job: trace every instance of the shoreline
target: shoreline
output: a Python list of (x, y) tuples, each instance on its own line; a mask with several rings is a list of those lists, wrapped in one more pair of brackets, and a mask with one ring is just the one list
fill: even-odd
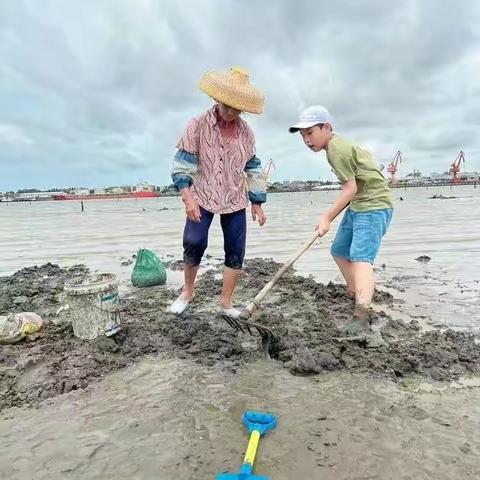
[[(158, 193), (156, 196), (148, 197), (131, 197), (113, 194), (95, 198), (80, 197), (73, 199), (37, 198), (27, 199), (0, 199), (0, 204), (17, 203), (44, 202), (49, 202), (53, 201), (58, 202), (75, 202), (103, 200), (118, 201), (132, 201), (157, 200), (163, 198), (180, 197), (179, 193), (173, 192)], [(449, 187), (452, 190), (457, 187), (471, 186), (475, 189), (480, 185), (480, 181), (462, 181), (454, 183), (448, 181), (431, 183), (427, 182), (414, 182), (406, 184), (401, 183), (394, 185), (390, 184), (389, 187), (394, 190), (405, 190), (411, 188), (424, 188), (427, 190), (431, 188)], [(297, 188), (285, 188), (271, 187), (267, 190), (267, 194), (285, 193), (328, 192), (341, 190), (341, 185), (323, 185), (317, 188), (308, 186), (306, 181), (305, 185)], [(49, 193), (41, 191), (37, 193)]]

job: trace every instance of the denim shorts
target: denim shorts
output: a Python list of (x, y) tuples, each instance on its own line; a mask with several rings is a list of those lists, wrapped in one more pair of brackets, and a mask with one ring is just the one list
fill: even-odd
[(353, 262), (368, 262), (373, 264), (380, 247), (382, 239), (390, 224), (393, 212), (393, 209), (381, 209), (364, 212), (357, 212), (347, 209), (339, 226), (335, 238), (331, 247), (331, 254), (335, 257), (340, 257)]

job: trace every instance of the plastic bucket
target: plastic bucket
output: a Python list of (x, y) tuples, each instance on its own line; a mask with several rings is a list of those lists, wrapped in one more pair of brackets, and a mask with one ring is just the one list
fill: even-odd
[(101, 335), (111, 336), (118, 332), (121, 328), (120, 323), (119, 306), (118, 281), (114, 274), (104, 273), (91, 275), (78, 279), (74, 279), (66, 282), (64, 289), (68, 297), (70, 316), (75, 337), (87, 340), (93, 339)]

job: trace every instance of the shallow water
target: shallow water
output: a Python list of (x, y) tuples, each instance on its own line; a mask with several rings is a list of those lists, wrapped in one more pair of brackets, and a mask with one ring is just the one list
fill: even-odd
[[(292, 376), (276, 362), (258, 362), (239, 366), (236, 372), (196, 364), (194, 360), (146, 359), (85, 388), (46, 401), (37, 409), (8, 409), (0, 416), (0, 478), (16, 479), (173, 479), (214, 478), (215, 472), (238, 470), (248, 440), (240, 421), (245, 409), (271, 410), (280, 417), (277, 430), (262, 440), (256, 471), (276, 479), (471, 479), (480, 477), (480, 446), (478, 432), (480, 421), (478, 378), (464, 378), (455, 384), (431, 382), (421, 378), (405, 380), (402, 384), (358, 374), (334, 373), (305, 378)], [(391, 314), (478, 331), (479, 319), (480, 188), (464, 187), (455, 189), (411, 189), (394, 193), (402, 198), (378, 260), (378, 283), (398, 297)], [(22, 267), (49, 261), (62, 264), (85, 263), (92, 268), (118, 273), (125, 289), (132, 266), (121, 267), (121, 258), (130, 257), (141, 245), (154, 250), (161, 256), (180, 258), (184, 215), (178, 198), (144, 201), (88, 201), (83, 215), (77, 202), (54, 202), (0, 205), (0, 274), (8, 274)], [(286, 260), (311, 234), (318, 212), (333, 199), (335, 191), (271, 195), (267, 209), (269, 220), (264, 230), (250, 225), (248, 256), (274, 257), (278, 261)], [(327, 250), (334, 231), (300, 260), (297, 269), (324, 282), (340, 278)], [(217, 220), (212, 228), (209, 255), (222, 257), (221, 235)], [(428, 200), (435, 192), (459, 197), (451, 200)], [(169, 271), (169, 284), (179, 285), (181, 274)], [(428, 255), (433, 259), (425, 265), (414, 260), (421, 255)]]
[[(399, 315), (413, 316), (431, 324), (442, 324), (477, 331), (480, 323), (480, 188), (462, 187), (413, 188), (393, 191), (396, 198), (403, 197), (404, 201), (397, 200), (393, 223), (384, 241), (377, 261), (379, 285), (387, 288), (403, 302), (393, 306)], [(17, 203), (0, 203), (0, 275), (10, 274), (22, 267), (49, 262), (65, 265), (83, 262), (94, 269), (117, 273), (125, 283), (133, 267), (121, 267), (121, 258), (132, 256), (140, 246), (152, 249), (161, 257), (181, 258), (184, 215), (181, 200), (172, 197), (148, 200), (86, 201), (83, 214), (78, 201)], [(266, 209), (268, 222), (262, 229), (249, 221), (247, 257), (271, 257), (280, 262), (285, 261), (311, 235), (319, 213), (330, 204), (339, 192), (304, 192), (270, 195)], [(328, 235), (298, 261), (297, 268), (301, 274), (312, 274), (319, 282), (340, 281), (340, 276), (328, 252), (338, 220)], [(218, 259), (222, 259), (223, 249), (219, 221), (214, 219), (207, 253)], [(182, 274), (172, 273), (169, 280), (170, 285), (180, 285)], [(426, 265), (414, 260), (421, 255), (428, 255), (433, 259)], [(457, 197), (449, 200), (428, 199), (435, 194)]]

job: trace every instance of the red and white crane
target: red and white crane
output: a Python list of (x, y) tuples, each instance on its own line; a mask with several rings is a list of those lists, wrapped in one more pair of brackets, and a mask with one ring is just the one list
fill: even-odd
[(461, 149), (455, 160), (452, 164), (450, 168), (449, 173), (452, 174), (452, 184), (456, 184), (460, 183), (460, 164), (465, 162), (465, 158), (464, 153)]
[(398, 150), (395, 155), (393, 161), (388, 165), (387, 170), (391, 175), (391, 184), (394, 185), (398, 184), (398, 180), (396, 176), (396, 174), (398, 170), (398, 164), (401, 163), (402, 157), (402, 153)]

